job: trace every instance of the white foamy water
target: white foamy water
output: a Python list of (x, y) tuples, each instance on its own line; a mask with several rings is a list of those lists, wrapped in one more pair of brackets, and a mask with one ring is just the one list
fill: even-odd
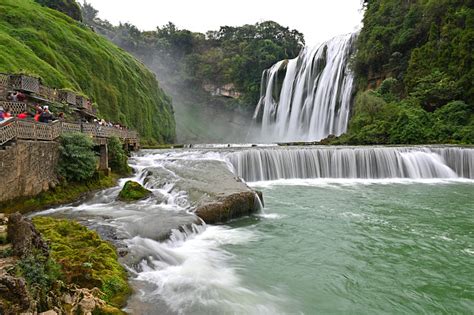
[(259, 148), (250, 150), (244, 149), (227, 156), (236, 174), (243, 178), (248, 182), (271, 181), (283, 179), (350, 179), (351, 181), (370, 182), (376, 179), (381, 181), (398, 179), (429, 180), (468, 178), (474, 179), (474, 149), (470, 148), (442, 147), (292, 147), (288, 148)]
[[(324, 138), (331, 134), (340, 135), (346, 131), (350, 110), (354, 78), (348, 67), (348, 63), (352, 50), (352, 45), (355, 38), (354, 33), (336, 37), (316, 47), (303, 49), (296, 59), (280, 61), (262, 74), (261, 97), (253, 118), (262, 118), (262, 134), (261, 139), (268, 142), (275, 141), (312, 141)], [(284, 75), (283, 82), (280, 78)]]
[(143, 300), (148, 303), (153, 303), (162, 298), (173, 313), (185, 314), (279, 314), (282, 298), (257, 289), (247, 287), (237, 273), (238, 267), (232, 265), (232, 255), (220, 247), (224, 245), (233, 245), (257, 242), (260, 237), (245, 229), (232, 229), (222, 226), (208, 226), (202, 233), (189, 236), (186, 241), (170, 241), (162, 243), (138, 237), (132, 239), (127, 242), (131, 248), (138, 247), (150, 253), (150, 256), (139, 264), (136, 280), (148, 282), (154, 286), (154, 291), (143, 296)]
[[(131, 178), (145, 185), (153, 193), (150, 198), (133, 203), (126, 203), (115, 200), (121, 187), (128, 179), (122, 179), (119, 186), (98, 193), (92, 198), (78, 205), (59, 207), (40, 214), (61, 215), (79, 219), (105, 235), (112, 231), (113, 238), (126, 245), (129, 252), (123, 262), (129, 271), (136, 291), (127, 310), (134, 314), (289, 314), (294, 305), (284, 287), (270, 286), (249, 280), (242, 269), (253, 261), (243, 261), (231, 254), (229, 248), (240, 247), (259, 247), (266, 237), (250, 227), (206, 226), (191, 214), (189, 196), (177, 186), (189, 161), (217, 161), (224, 162), (253, 186), (269, 189), (278, 186), (325, 186), (338, 189), (353, 185), (366, 185), (402, 183), (449, 184), (453, 182), (473, 182), (473, 150), (465, 148), (442, 148), (420, 147), (394, 148), (369, 147), (359, 148), (275, 148), (188, 149), (173, 151), (142, 151), (129, 161), (137, 173)], [(263, 209), (256, 220), (279, 223), (290, 219), (288, 214), (268, 213)], [(292, 207), (291, 196), (285, 196), (288, 200), (288, 207)], [(171, 232), (167, 234), (166, 229), (171, 227)]]

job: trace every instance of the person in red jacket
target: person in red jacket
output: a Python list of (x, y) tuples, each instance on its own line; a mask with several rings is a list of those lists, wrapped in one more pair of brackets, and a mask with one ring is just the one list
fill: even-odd
[(11, 118), (11, 116), (10, 109), (6, 109), (3, 114), (3, 118), (6, 120), (10, 118)]
[(36, 114), (34, 116), (34, 120), (38, 122), (39, 122), (39, 119), (41, 115), (42, 111), (41, 107), (38, 106), (36, 110)]
[(17, 118), (20, 119), (26, 119), (28, 116), (27, 112), (25, 111), (17, 115)]

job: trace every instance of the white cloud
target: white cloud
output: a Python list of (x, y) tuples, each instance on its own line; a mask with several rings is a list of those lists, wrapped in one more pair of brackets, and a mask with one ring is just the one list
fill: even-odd
[(361, 0), (314, 0), (310, 1), (272, 0), (241, 0), (237, 1), (195, 0), (86, 0), (99, 10), (99, 17), (106, 19), (115, 24), (119, 22), (128, 22), (135, 25), (143, 30), (151, 30), (170, 21), (179, 27), (193, 31), (202, 32), (209, 30), (217, 30), (222, 25), (236, 26), (268, 20), (273, 20), (292, 29), (296, 29), (304, 34), (308, 45), (314, 45), (334, 36), (355, 31), (360, 23), (362, 14), (361, 9)]

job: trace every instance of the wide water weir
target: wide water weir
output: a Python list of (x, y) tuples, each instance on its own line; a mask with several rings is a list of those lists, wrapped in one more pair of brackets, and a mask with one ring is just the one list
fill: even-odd
[(421, 179), (452, 178), (474, 178), (474, 149), (470, 148), (446, 147), (423, 147), (314, 147), (270, 148), (243, 150), (230, 155), (228, 159), (232, 164), (237, 175), (250, 182), (283, 179), (334, 178), (359, 179), (377, 179), (400, 178)]
[[(472, 233), (472, 201), (474, 149), (455, 147), (317, 147), (206, 148), (140, 152), (130, 161), (137, 173), (133, 179), (142, 183), (154, 193), (150, 198), (134, 203), (124, 203), (116, 200), (120, 187), (108, 189), (79, 204), (48, 210), (42, 214), (74, 218), (95, 229), (129, 253), (121, 260), (130, 273), (135, 292), (126, 309), (134, 314), (301, 314), (355, 312), (360, 313), (418, 313), (423, 310), (465, 312), (473, 308), (474, 295), (468, 289), (474, 251)], [(203, 193), (196, 183), (203, 173), (210, 172), (219, 176), (224, 169), (232, 169), (247, 181), (260, 181), (250, 184), (264, 191), (266, 208), (264, 212), (222, 225), (205, 225), (192, 213), (194, 201)]]

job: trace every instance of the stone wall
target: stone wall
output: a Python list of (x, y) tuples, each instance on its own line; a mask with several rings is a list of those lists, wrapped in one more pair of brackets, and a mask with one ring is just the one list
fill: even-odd
[(57, 184), (57, 177), (55, 171), (59, 156), (59, 144), (55, 142), (25, 141), (19, 140), (15, 145), (0, 149), (0, 202), (10, 200), (19, 197), (33, 196), (49, 189), (50, 185)]

